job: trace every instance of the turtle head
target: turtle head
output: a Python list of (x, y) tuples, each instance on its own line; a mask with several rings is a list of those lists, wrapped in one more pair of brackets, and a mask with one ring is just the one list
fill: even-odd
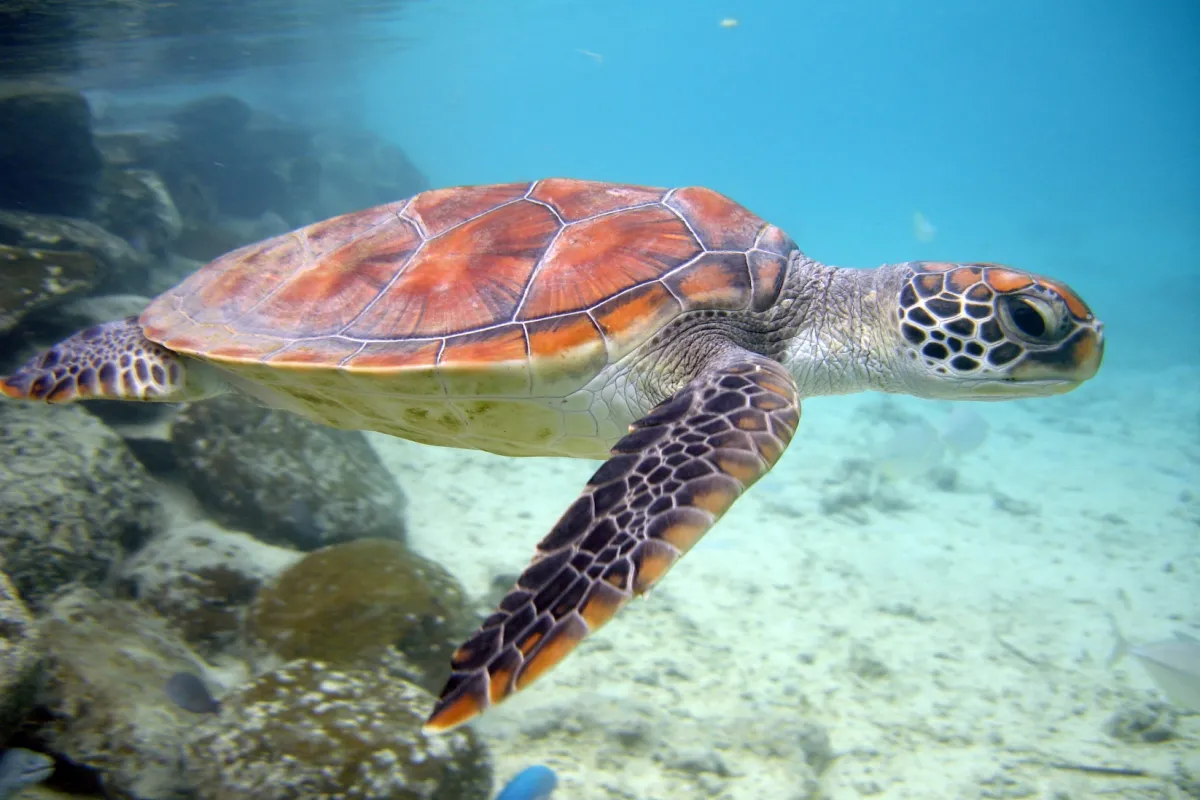
[(981, 263), (910, 262), (899, 266), (902, 277), (896, 314), (908, 391), (933, 398), (992, 400), (1063, 394), (1096, 375), (1103, 355), (1103, 325), (1079, 297), (1065, 284), (1001, 265)]

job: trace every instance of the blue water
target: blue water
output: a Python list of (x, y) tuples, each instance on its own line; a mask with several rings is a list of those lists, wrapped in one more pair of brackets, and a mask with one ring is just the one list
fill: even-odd
[[(802, 433), (780, 464), (689, 557), (690, 579), (672, 577), (661, 604), (631, 609), (574, 657), (591, 665), (516, 707), (484, 715), (478, 737), (496, 752), (496, 780), (520, 774), (503, 798), (544, 796), (554, 772), (518, 772), (532, 762), (554, 764), (561, 797), (663, 797), (684, 785), (721, 798), (778, 797), (810, 718), (829, 728), (846, 771), (828, 778), (834, 796), (928, 797), (943, 773), (947, 798), (977, 784), (976, 761), (1015, 762), (1009, 743), (1049, 752), (1079, 744), (1071, 756), (1184, 774), (1169, 751), (1102, 737), (1104, 720), (1145, 685), (1102, 665), (1114, 608), (1130, 638), (1163, 637), (1176, 625), (1196, 630), (1200, 375), (1200, 3), (1195, 0), (825, 0), (423, 0), (336, 5), (336, 0), (285, 1), (223, 27), (192, 7), (188, 27), (143, 38), (97, 25), (83, 36), (78, 70), (55, 79), (87, 90), (95, 108), (231, 94), (294, 121), (369, 131), (401, 148), (433, 188), (561, 176), (664, 186), (704, 185), (724, 193), (786, 230), (809, 255), (830, 264), (865, 267), (916, 259), (1003, 262), (1069, 282), (1106, 323), (1106, 363), (1098, 377), (1067, 397), (986, 406), (987, 442), (952, 464), (955, 489), (897, 481), (871, 503), (844, 500), (870, 483), (861, 472), (907, 418), (943, 422), (942, 410), (903, 398), (806, 400)], [(411, 542), (481, 595), (495, 574), (515, 574), (590, 467), (429, 451), (374, 439), (410, 496)], [(861, 637), (877, 642), (897, 688), (830, 666)], [(1197, 717), (1181, 722), (1182, 741), (1195, 741)], [(740, 762), (779, 769), (777, 775), (739, 769)], [(936, 229), (923, 236), (917, 213)]]
[[(367, 125), (403, 143), (437, 186), (567, 175), (665, 185), (705, 184), (726, 193), (785, 228), (811, 256), (834, 263), (865, 266), (912, 258), (999, 260), (1060, 276), (1079, 288), (1111, 326), (1110, 364), (1137, 363), (1148, 343), (1121, 336), (1123, 328), (1148, 337), (1158, 329), (1148, 323), (1166, 279), (1200, 272), (1200, 7), (1188, 0), (1159, 0), (1145, 6), (1111, 0), (1078, 0), (957, 3), (940, 0), (851, 0), (847, 2), (537, 2), (426, 3), (412, 7), (402, 23), (416, 41), (359, 73)], [(921, 210), (939, 229), (933, 243), (913, 240), (913, 210)], [(1199, 340), (1186, 331), (1171, 351), (1185, 357)]]

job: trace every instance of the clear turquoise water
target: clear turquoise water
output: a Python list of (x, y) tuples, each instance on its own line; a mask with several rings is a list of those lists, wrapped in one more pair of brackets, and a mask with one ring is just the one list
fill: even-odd
[[(1196, 429), (1200, 360), (1200, 8), (1196, 0), (952, 2), (948, 0), (609, 0), (429, 0), (393, 4), (386, 15), (339, 14), (332, 0), (314, 3), (284, 50), (305, 57), (283, 65), (245, 56), (238, 43), (260, 35), (196, 31), (188, 41), (214, 61), (185, 77), (136, 67), (133, 59), (107, 57), (102, 31), (95, 32), (88, 68), (73, 78), (90, 91), (179, 100), (224, 90), (294, 117), (338, 120), (370, 129), (402, 147), (436, 187), (562, 176), (662, 185), (706, 185), (727, 194), (788, 231), (811, 256), (831, 263), (862, 266), (909, 259), (996, 260), (1065, 279), (1107, 323), (1108, 358), (1100, 377), (1070, 397), (986, 408), (990, 439), (961, 467), (968, 488), (951, 497), (925, 492), (909, 511), (875, 512), (866, 534), (840, 519), (813, 521), (818, 498), (845, 458), (869, 458), (869, 443), (888, 438), (879, 406), (822, 399), (807, 405), (802, 444), (698, 551), (691, 568), (767, 592), (798, 591), (801, 600), (768, 600), (742, 624), (776, 623), (788, 668), (806, 680), (791, 651), (823, 629), (804, 605), (832, 595), (852, 560), (861, 584), (898, 603), (955, 581), (982, 596), (1008, 594), (1027, 606), (1023, 646), (1067, 663), (1085, 650), (1093, 656), (1082, 690), (1104, 693), (1112, 674), (1096, 661), (1110, 646), (1104, 615), (1072, 616), (1083, 603), (1118, 608), (1116, 597), (1133, 595), (1127, 633), (1159, 637), (1177, 624), (1195, 626), (1199, 581), (1184, 600), (1179, 576), (1162, 577), (1169, 558), (1193, 570), (1196, 550), (1195, 488), (1200, 482)], [(556, 510), (538, 509), (537, 525), (507, 497), (448, 517), (443, 496), (460, 476), (431, 468), (426, 475), (403, 474), (415, 505), (428, 500), (428, 518), (461, 537), (470, 532), (521, 531), (523, 542), (492, 543), (479, 563), (518, 570)], [(764, 580), (759, 561), (779, 558), (772, 542), (752, 537), (763, 519), (803, 529), (787, 543), (819, 553), (815, 572)], [(606, 680), (558, 695), (564, 708), (584, 707), (605, 692), (641, 691), (625, 666), (597, 668)], [(620, 780), (623, 764), (581, 767), (579, 753), (540, 752), (589, 789)], [(856, 742), (845, 720), (892, 704), (864, 692), (824, 717), (839, 747)], [(962, 642), (922, 640), (904, 653), (986, 647), (991, 621), (983, 615)], [(1060, 691), (1020, 674), (995, 690), (1028, 689), (1032, 713)], [(526, 764), (525, 740), (492, 736), (507, 775)], [(695, 680), (720, 680), (720, 664), (707, 665), (708, 649), (733, 647), (716, 636), (697, 645)], [(978, 573), (949, 574), (937, 559), (957, 546)], [(1037, 522), (996, 510), (1006, 496), (1038, 505)], [(938, 701), (968, 706), (983, 694), (965, 679)], [(695, 610), (696, 621), (738, 614), (716, 591), (715, 607)], [(1091, 717), (1078, 737), (1070, 729), (1055, 742), (1085, 743), (1102, 735)], [(904, 679), (926, 691), (931, 671), (915, 658)], [(148, 52), (164, 42), (122, 39), (120, 53)], [(523, 461), (503, 474), (515, 480), (547, 465)], [(913, 229), (917, 211), (937, 228), (929, 241)], [(542, 500), (540, 479), (527, 478), (520, 496)], [(463, 552), (460, 538), (435, 553), (449, 563)], [(993, 568), (1015, 542), (1026, 560)], [(708, 735), (724, 711), (718, 707), (696, 724)], [(485, 567), (473, 565), (471, 593), (486, 587)], [(834, 797), (852, 797), (858, 789), (831, 781)], [(578, 481), (572, 476), (558, 492), (565, 507)], [(494, 723), (502, 735), (514, 730), (516, 713)], [(810, 567), (808, 550), (778, 560)], [(429, 463), (469, 464), (432, 450)], [(687, 697), (692, 713), (717, 693)], [(664, 770), (647, 755), (642, 774)], [(836, 646), (844, 630), (811, 647)], [(494, 496), (505, 488), (484, 472)], [(962, 728), (977, 734), (969, 708)], [(922, 506), (931, 496), (951, 510)], [(904, 535), (917, 543), (908, 562)]]
[[(763, 1), (429, 2), (410, 7), (399, 24), (415, 43), (378, 56), (344, 90), (361, 91), (368, 125), (402, 143), (439, 186), (563, 175), (667, 185), (705, 184), (729, 194), (789, 231), (802, 247), (820, 260), (865, 266), (917, 257), (1005, 261), (1060, 276), (1084, 293), (1110, 325), (1110, 365), (1137, 363), (1149, 347), (1166, 347), (1174, 356), (1196, 358), (1196, 332), (1173, 329), (1169, 342), (1146, 341), (1161, 334), (1164, 307), (1176, 316), (1197, 306), (1160, 296), (1169, 279), (1200, 274), (1200, 7), (1189, 0), (1160, 0), (1142, 5), (1112, 0), (1076, 0), (955, 3), (938, 0)], [(914, 241), (911, 214), (920, 209), (938, 228), (934, 242)]]

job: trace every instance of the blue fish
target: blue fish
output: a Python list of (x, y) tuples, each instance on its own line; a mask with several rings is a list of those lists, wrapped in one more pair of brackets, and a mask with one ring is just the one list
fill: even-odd
[(199, 677), (189, 672), (177, 672), (170, 677), (165, 686), (165, 691), (169, 699), (178, 707), (193, 713), (202, 714), (215, 713), (220, 710), (220, 703), (213, 698), (207, 687)]
[(527, 768), (518, 773), (501, 791), (495, 800), (549, 800), (557, 784), (557, 777), (554, 771), (546, 766), (536, 765)]
[(21, 791), (25, 787), (40, 783), (50, 776), (54, 769), (54, 760), (49, 756), (22, 748), (9, 748), (0, 759), (0, 800), (6, 800)]

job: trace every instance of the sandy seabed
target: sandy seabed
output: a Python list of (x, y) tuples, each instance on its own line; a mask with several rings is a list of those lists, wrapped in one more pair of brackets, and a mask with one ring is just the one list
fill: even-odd
[[(867, 480), (862, 473), (895, 421), (922, 416), (936, 423), (947, 405), (871, 395), (808, 400), (799, 433), (779, 467), (750, 491), (646, 599), (634, 602), (538, 684), (487, 713), (476, 725), (493, 750), (502, 780), (534, 762), (555, 768), (565, 800), (880, 798), (1183, 798), (1200, 794), (1200, 715), (1172, 714), (1135, 658), (1109, 664), (1117, 629), (1135, 643), (1200, 629), (1200, 374), (1182, 370), (1151, 375), (1115, 372), (1067, 397), (972, 406), (989, 425), (985, 444), (928, 474)], [(495, 576), (517, 574), (598, 464), (554, 459), (508, 459), (474, 452), (429, 448), (372, 434), (371, 440), (410, 497), (410, 537), (414, 548), (446, 565), (474, 596), (487, 595)], [(1148, 713), (1175, 736), (1163, 742), (1123, 741), (1105, 731), (1114, 714)], [(1143, 770), (1144, 777), (1068, 770), (1066, 765)], [(832, 760), (822, 765), (819, 730), (828, 732)]]

